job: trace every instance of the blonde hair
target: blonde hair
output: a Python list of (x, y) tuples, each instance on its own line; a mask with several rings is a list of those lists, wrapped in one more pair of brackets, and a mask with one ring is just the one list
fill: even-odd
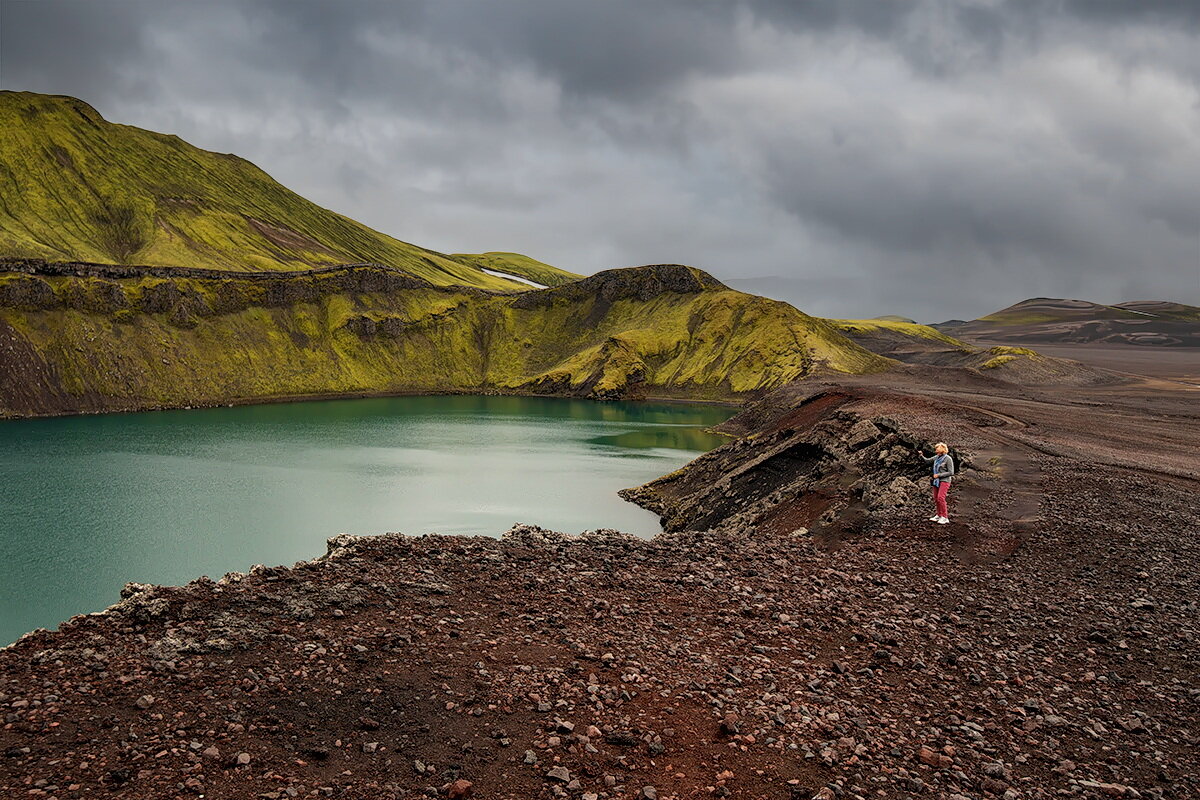
[(948, 453), (948, 448), (947, 444), (943, 442), (938, 442), (934, 447), (935, 453)]

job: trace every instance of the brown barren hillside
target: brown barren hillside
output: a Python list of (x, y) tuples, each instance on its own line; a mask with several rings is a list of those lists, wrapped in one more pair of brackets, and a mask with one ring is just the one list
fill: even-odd
[(1200, 347), (1200, 308), (1174, 303), (1147, 301), (1106, 306), (1085, 301), (1044, 298), (1033, 298), (970, 322), (959, 321), (934, 325), (938, 330), (955, 337), (978, 341), (1024, 344), (1073, 344), (1092, 343), (1162, 347)]

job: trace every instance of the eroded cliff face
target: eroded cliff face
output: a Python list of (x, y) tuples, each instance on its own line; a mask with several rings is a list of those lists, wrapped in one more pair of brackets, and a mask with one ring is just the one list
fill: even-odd
[[(861, 398), (842, 390), (816, 390), (809, 396), (792, 388), (786, 401), (773, 394), (723, 426), (730, 432), (750, 433), (704, 455), (679, 470), (641, 487), (623, 491), (622, 496), (660, 514), (666, 531), (697, 530), (760, 530), (771, 535), (818, 532), (836, 522), (839, 529), (857, 530), (868, 516), (884, 517), (925, 499), (926, 469), (918, 454), (923, 441), (877, 409), (861, 409)], [(963, 480), (969, 477), (970, 455), (954, 452)]]
[(949, 440), (957, 468), (952, 490), (955, 513), (946, 530), (966, 559), (988, 559), (1009, 555), (1038, 524), (1041, 475), (1036, 451), (1006, 434), (1006, 418), (932, 398), (859, 386), (831, 385), (816, 381), (782, 387), (751, 404), (717, 429), (738, 437), (676, 471), (640, 487), (623, 490), (622, 496), (660, 515), (666, 531), (710, 530), (725, 533), (812, 537), (827, 548), (868, 532), (902, 528), (932, 512), (927, 466), (920, 456), (941, 439)]
[(498, 293), (462, 286), (437, 286), (407, 272), (378, 265), (358, 265), (281, 274), (267, 272), (236, 275), (216, 271), (10, 261), (0, 263), (0, 334), (6, 378), (0, 381), (0, 413), (9, 416), (207, 405), (307, 397), (398, 393), (477, 392), (545, 393), (606, 399), (663, 396), (732, 400), (776, 387), (822, 368), (848, 372), (877, 371), (891, 363), (857, 346), (825, 324), (785, 304), (732, 291), (704, 272), (675, 264), (609, 271), (555, 288), (519, 293)]

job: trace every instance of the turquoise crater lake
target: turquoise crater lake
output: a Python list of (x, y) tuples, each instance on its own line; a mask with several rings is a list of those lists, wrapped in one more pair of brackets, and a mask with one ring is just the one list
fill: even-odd
[(499, 535), (518, 521), (572, 533), (605, 526), (648, 537), (660, 531), (656, 516), (617, 497), (618, 489), (645, 483), (727, 440), (704, 431), (733, 414), (729, 407), (658, 403), (607, 403), (549, 398), (448, 396), (349, 400), (0, 422), (0, 646), (39, 626), (52, 628), (72, 615), (99, 610), (117, 601), (124, 582), (179, 584), (205, 574), (214, 577), (258, 563), (286, 564), (323, 554), (325, 538), (339, 533), (376, 534), (385, 532)]

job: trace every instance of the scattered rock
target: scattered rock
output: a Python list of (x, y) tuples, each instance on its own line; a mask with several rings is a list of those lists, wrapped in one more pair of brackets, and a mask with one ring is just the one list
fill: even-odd
[(464, 779), (458, 779), (449, 784), (446, 790), (447, 797), (451, 800), (467, 800), (474, 796), (474, 786), (472, 782)]
[(922, 746), (918, 752), (918, 757), (921, 762), (935, 768), (947, 768), (953, 764), (953, 759), (943, 753), (940, 753), (927, 746)]
[(569, 770), (562, 766), (555, 766), (548, 771), (545, 777), (550, 780), (565, 783), (569, 782), (571, 780), (571, 776)]

